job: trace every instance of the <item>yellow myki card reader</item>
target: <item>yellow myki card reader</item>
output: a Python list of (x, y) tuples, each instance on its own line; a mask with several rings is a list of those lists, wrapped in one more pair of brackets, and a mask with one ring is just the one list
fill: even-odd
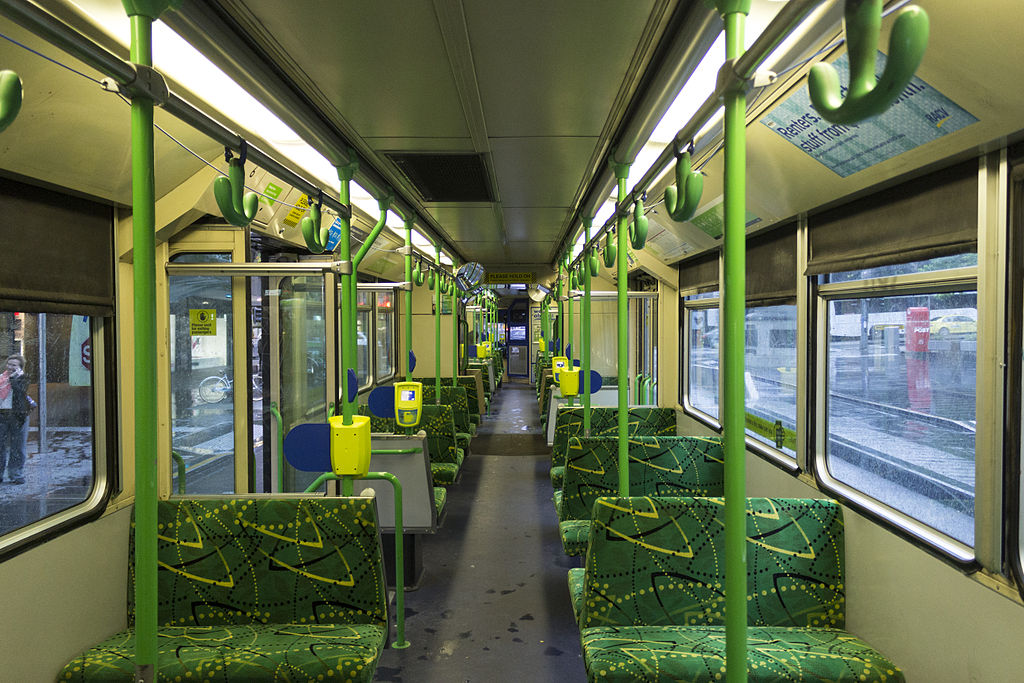
[(558, 385), (563, 397), (574, 397), (579, 394), (580, 382), (580, 368), (574, 368), (572, 369), (566, 368), (559, 374)]
[(560, 373), (564, 370), (569, 368), (569, 361), (567, 357), (563, 356), (557, 356), (552, 359), (553, 380), (557, 383), (559, 380)]
[(422, 416), (423, 386), (422, 382), (398, 382), (394, 384), (395, 396), (394, 410), (397, 427), (414, 427), (419, 424)]
[(490, 356), (491, 348), (491, 342), (487, 341), (482, 342), (476, 346), (477, 354), (477, 358), (486, 358)]
[(333, 416), (329, 418), (330, 432), (330, 457), (333, 471), (336, 475), (355, 476), (365, 475), (368, 471), (371, 452), (370, 421), (369, 416), (353, 415), (351, 419), (351, 424), (345, 426), (343, 416)]

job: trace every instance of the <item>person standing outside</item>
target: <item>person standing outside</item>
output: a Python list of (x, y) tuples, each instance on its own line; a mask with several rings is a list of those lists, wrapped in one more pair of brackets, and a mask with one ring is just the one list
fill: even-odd
[(24, 484), (23, 470), (29, 411), (34, 402), (28, 395), (28, 376), (24, 373), (25, 359), (21, 354), (13, 354), (6, 359), (4, 371), (0, 375), (0, 482), (5, 476), (13, 484)]

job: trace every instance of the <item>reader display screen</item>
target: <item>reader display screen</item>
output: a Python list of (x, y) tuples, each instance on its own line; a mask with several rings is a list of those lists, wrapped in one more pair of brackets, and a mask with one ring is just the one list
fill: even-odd
[(406, 402), (410, 402), (415, 400), (415, 392), (412, 390), (400, 390), (400, 400)]

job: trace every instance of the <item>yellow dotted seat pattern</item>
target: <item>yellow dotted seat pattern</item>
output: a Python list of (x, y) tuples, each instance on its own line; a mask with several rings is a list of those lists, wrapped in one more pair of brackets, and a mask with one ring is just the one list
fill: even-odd
[[(387, 638), (388, 628), (381, 546), (375, 501), (368, 497), (271, 499), (209, 498), (160, 501), (158, 511), (158, 681), (224, 681), (317, 680), (370, 681)], [(135, 634), (130, 627), (82, 653), (66, 666), (57, 680), (133, 681)], [(132, 627), (134, 583), (130, 570), (128, 619)]]
[[(635, 497), (597, 499), (585, 568), (570, 579), (589, 681), (722, 681), (725, 678), (724, 578), (724, 500), (720, 498)], [(832, 501), (822, 500), (747, 498), (747, 578), (748, 678), (751, 682), (820, 681), (851, 683), (865, 681), (903, 682), (904, 676), (892, 662), (845, 630), (844, 540), (841, 508)]]

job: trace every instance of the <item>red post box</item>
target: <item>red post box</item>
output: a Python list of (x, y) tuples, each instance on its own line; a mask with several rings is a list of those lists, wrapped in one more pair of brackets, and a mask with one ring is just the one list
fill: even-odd
[(928, 307), (912, 307), (907, 309), (905, 331), (906, 351), (910, 353), (927, 353), (928, 349), (930, 332), (929, 311)]

